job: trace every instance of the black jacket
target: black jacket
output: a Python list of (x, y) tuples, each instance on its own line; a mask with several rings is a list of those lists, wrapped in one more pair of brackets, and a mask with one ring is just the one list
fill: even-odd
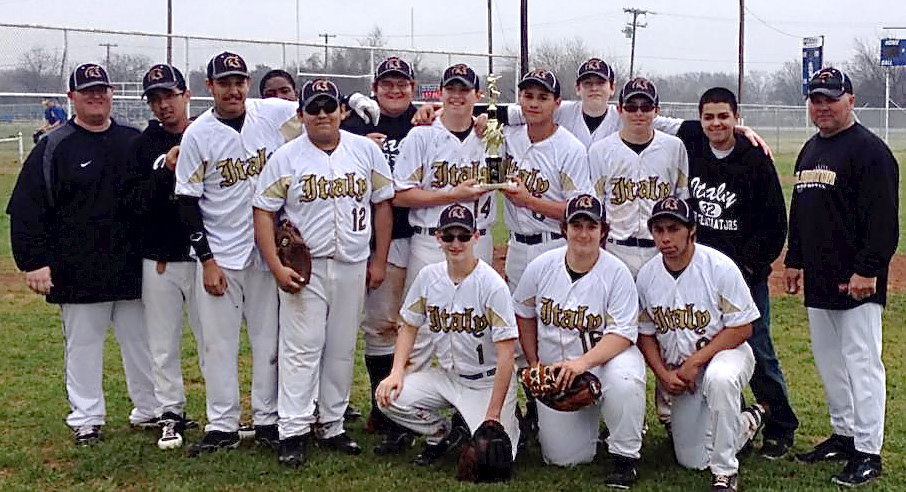
[[(788, 267), (804, 269), (805, 306), (823, 309), (850, 309), (867, 302), (885, 304), (889, 263), (898, 244), (898, 163), (885, 143), (861, 124), (856, 124), (827, 139), (816, 134), (806, 142), (797, 159), (795, 170), (796, 178), (791, 205), (789, 244), (785, 263)], [(848, 283), (853, 273), (877, 279), (877, 293), (861, 301), (857, 301), (839, 289), (840, 284)]]
[(697, 241), (715, 248), (729, 256), (739, 266), (748, 285), (765, 281), (770, 274), (772, 262), (780, 255), (787, 232), (786, 208), (777, 173), (771, 159), (759, 148), (753, 146), (747, 138), (737, 135), (733, 150), (726, 158), (718, 159), (713, 153), (699, 121), (686, 121), (681, 125), (677, 135), (685, 144), (689, 158), (689, 191), (692, 208), (697, 221)]
[(91, 303), (140, 298), (141, 291), (141, 258), (139, 252), (139, 235), (133, 213), (122, 191), (128, 174), (129, 153), (138, 130), (114, 123), (104, 132), (92, 132), (79, 127), (72, 119), (40, 141), (25, 161), (6, 210), (10, 216), (12, 249), (17, 266), (24, 271), (32, 271), (50, 265), (53, 285), (47, 297), (49, 303)]
[(175, 173), (163, 166), (158, 169), (153, 169), (154, 162), (161, 156), (180, 143), (182, 135), (166, 132), (157, 120), (150, 120), (148, 126), (135, 141), (133, 153), (134, 163), (131, 187), (136, 199), (135, 207), (141, 216), (142, 244), (142, 256), (148, 259), (167, 262), (180, 261), (195, 261), (189, 255), (190, 246), (187, 233), (179, 217), (178, 208), (174, 193), (175, 185)]

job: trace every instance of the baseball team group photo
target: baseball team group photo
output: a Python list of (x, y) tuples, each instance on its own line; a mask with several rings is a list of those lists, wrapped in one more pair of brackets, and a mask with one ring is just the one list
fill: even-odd
[(420, 55), (386, 48), (368, 60), (365, 85), (325, 66), (321, 73), (259, 64), (254, 50), (214, 46), (198, 73), (163, 53), (122, 81), (106, 43), (107, 58), (69, 60), (61, 90), (38, 94), (40, 124), (3, 123), (4, 98), (34, 97), (7, 91), (0, 72), (0, 128), (25, 128), (34, 141), (0, 148), (0, 233), (2, 413), (0, 484), (4, 489), (170, 490), (227, 489), (446, 489), (819, 490), (865, 486), (879, 491), (906, 488), (906, 422), (902, 397), (906, 287), (899, 164), (906, 149), (866, 121), (862, 95), (877, 87), (852, 62), (803, 67), (800, 119), (808, 126), (793, 148), (767, 127), (747, 125), (742, 82), (702, 86), (685, 113), (663, 100), (674, 85), (602, 55), (584, 57), (566, 69), (527, 58), (494, 72), (491, 59), (450, 53), (438, 69), (428, 69)]

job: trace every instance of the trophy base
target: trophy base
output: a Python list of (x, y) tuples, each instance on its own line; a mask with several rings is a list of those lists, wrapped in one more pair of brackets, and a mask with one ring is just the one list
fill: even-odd
[(476, 185), (480, 188), (486, 191), (498, 190), (507, 191), (511, 191), (517, 189), (517, 183), (511, 181), (504, 183), (483, 183)]

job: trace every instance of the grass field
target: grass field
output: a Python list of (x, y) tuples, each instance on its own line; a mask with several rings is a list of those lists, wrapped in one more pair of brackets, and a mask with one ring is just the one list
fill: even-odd
[[(108, 422), (104, 444), (86, 449), (74, 447), (63, 419), (68, 410), (63, 382), (63, 347), (58, 310), (27, 291), (10, 258), (8, 216), (1, 214), (0, 223), (0, 408), (0, 490), (463, 490), (492, 488), (459, 483), (452, 478), (455, 461), (452, 457), (429, 469), (416, 468), (408, 463), (416, 451), (397, 457), (379, 458), (368, 452), (352, 458), (317, 450), (307, 465), (296, 471), (279, 466), (273, 453), (245, 445), (237, 450), (188, 460), (184, 451), (162, 452), (155, 447), (156, 433), (129, 430), (127, 415), (130, 408), (116, 345), (110, 336), (105, 356)], [(798, 297), (773, 298), (772, 313), (775, 342), (789, 382), (792, 401), (802, 423), (797, 436), (796, 450), (806, 449), (830, 433), (823, 392), (811, 357), (805, 312)], [(906, 313), (906, 294), (893, 294), (885, 314), (885, 360), (888, 382), (886, 439), (884, 453), (885, 477), (867, 490), (906, 490), (906, 404), (904, 400), (906, 337), (902, 329)], [(606, 469), (601, 460), (569, 470), (543, 466), (537, 446), (530, 446), (518, 459), (515, 480), (493, 489), (522, 490), (589, 490), (599, 488)], [(807, 466), (784, 460), (773, 462), (750, 456), (742, 462), (742, 483), (747, 490), (823, 490), (831, 488), (829, 477), (840, 465)], [(635, 490), (705, 490), (708, 480), (707, 473), (685, 470), (676, 465), (659, 426), (654, 425), (644, 441), (640, 480)], [(189, 396), (188, 413), (197, 419), (204, 416), (203, 383), (197, 365), (196, 353), (187, 335), (184, 345), (184, 370)], [(0, 202), (4, 209), (18, 169), (13, 151), (0, 150)], [(362, 409), (368, 409), (367, 381), (363, 365), (357, 364), (352, 402)], [(369, 449), (378, 439), (361, 431), (361, 422), (350, 425), (351, 434)], [(247, 346), (242, 349), (243, 388), (248, 389), (249, 354)], [(779, 156), (781, 173), (789, 177), (792, 155)], [(200, 430), (188, 433), (190, 443), (200, 439)], [(504, 231), (495, 231), (495, 239), (502, 239)], [(654, 421), (649, 404), (649, 421)]]

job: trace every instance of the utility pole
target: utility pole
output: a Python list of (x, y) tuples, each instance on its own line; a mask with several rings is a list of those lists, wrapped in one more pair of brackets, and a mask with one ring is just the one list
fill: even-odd
[(632, 16), (632, 20), (625, 26), (622, 32), (626, 35), (626, 37), (631, 39), (631, 47), (630, 70), (629, 78), (632, 79), (634, 75), (634, 63), (636, 39), (636, 33), (637, 29), (647, 27), (647, 22), (643, 23), (639, 23), (639, 16), (645, 16), (650, 13), (655, 13), (647, 10), (633, 8), (623, 8), (624, 12), (629, 14)]
[(488, 58), (488, 74), (493, 73), (493, 56), (490, 54), (493, 53), (493, 46), (492, 23), (492, 0), (488, 0), (487, 5), (487, 26), (488, 48), (489, 57)]
[(328, 42), (329, 38), (335, 38), (337, 35), (326, 33), (321, 33), (317, 36), (324, 38), (324, 45), (325, 43), (324, 51), (324, 65), (323, 65), (325, 74), (327, 72), (328, 60)]
[(109, 70), (110, 66), (110, 49), (113, 47), (118, 47), (118, 45), (117, 44), (105, 43), (99, 43), (98, 46), (101, 46), (106, 48), (106, 64), (105, 68)]
[(172, 65), (172, 30), (173, 26), (172, 21), (172, 0), (167, 0), (167, 42), (166, 59), (168, 65)]
[(744, 12), (745, 6), (745, 0), (739, 0), (739, 30), (738, 53), (738, 77), (737, 100), (740, 105), (743, 101), (744, 71), (744, 48), (745, 34), (744, 36), (745, 20)]
[(520, 7), (520, 35), (521, 39), (520, 46), (520, 72), (516, 78), (518, 81), (526, 72), (527, 74), (529, 68), (528, 63), (528, 0), (521, 0)]

